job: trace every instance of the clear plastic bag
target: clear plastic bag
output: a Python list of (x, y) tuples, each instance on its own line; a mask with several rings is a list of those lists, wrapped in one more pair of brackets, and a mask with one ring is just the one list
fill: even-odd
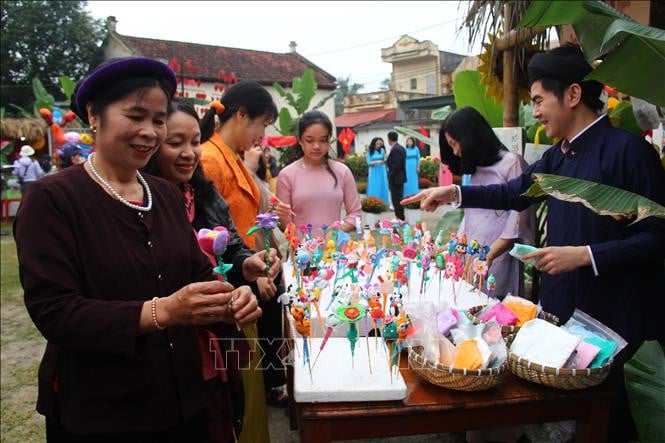
[[(584, 340), (601, 347), (601, 351), (592, 362), (589, 367), (599, 367), (606, 363), (609, 359), (613, 359), (628, 343), (617, 333), (610, 328), (579, 309), (575, 309), (573, 314), (563, 327), (569, 332), (579, 337)], [(593, 336), (597, 337), (602, 341), (609, 341), (616, 345), (613, 350), (603, 354), (603, 343), (599, 341), (595, 340)], [(574, 357), (567, 363), (574, 366)]]
[(505, 342), (501, 333), (501, 325), (495, 321), (491, 321), (483, 325), (482, 333), (481, 337), (488, 345), (491, 352), (487, 367), (494, 368), (499, 367), (507, 358), (507, 350)]

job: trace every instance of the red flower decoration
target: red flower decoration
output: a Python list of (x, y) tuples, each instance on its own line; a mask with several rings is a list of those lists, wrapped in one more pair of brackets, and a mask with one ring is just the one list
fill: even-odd
[(351, 320), (356, 319), (359, 315), (359, 311), (357, 307), (353, 307), (346, 308), (344, 311), (345, 316)]

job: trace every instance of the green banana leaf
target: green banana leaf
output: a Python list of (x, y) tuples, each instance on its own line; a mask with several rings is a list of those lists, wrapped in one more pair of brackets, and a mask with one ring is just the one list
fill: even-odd
[(316, 92), (317, 85), (314, 77), (314, 73), (311, 68), (307, 68), (302, 75), (302, 76), (294, 78), (292, 83), (294, 92), (298, 95), (297, 104), (295, 108), (298, 114), (303, 114), (307, 109)]
[(633, 110), (632, 104), (628, 102), (622, 101), (613, 108), (609, 115), (609, 117), (613, 125), (641, 137), (642, 131), (635, 117)]
[(451, 105), (446, 105), (442, 107), (434, 110), (433, 110), (431, 114), (431, 118), (434, 120), (443, 120), (454, 111)]
[(462, 71), (457, 73), (453, 82), (453, 90), (455, 98), (456, 107), (459, 109), (465, 106), (470, 106), (476, 109), (488, 122), (493, 127), (503, 127), (503, 108), (502, 104), (497, 104), (493, 98), (487, 96), (485, 88), (481, 82), (480, 71)]
[(71, 97), (75, 91), (76, 83), (69, 77), (64, 75), (60, 75), (59, 79), (62, 91), (65, 95), (68, 102), (71, 101)]
[(284, 107), (280, 109), (278, 117), (279, 127), (279, 132), (283, 135), (291, 135), (293, 132), (293, 118), (289, 112), (288, 108)]
[(658, 341), (645, 341), (631, 359), (624, 366), (625, 383), (632, 415), (636, 425), (640, 442), (644, 443), (665, 441), (665, 357)]
[(55, 100), (53, 96), (47, 91), (38, 77), (34, 77), (32, 81), (32, 85), (33, 93), (35, 97), (34, 110), (35, 108), (35, 115), (39, 115), (38, 110), (41, 108), (53, 109), (55, 105)]
[(603, 58), (603, 63), (585, 78), (593, 79), (618, 89), (625, 93), (659, 105), (665, 105), (665, 88), (661, 87), (665, 65), (665, 31), (652, 27), (642, 25), (599, 0), (587, 0), (583, 1), (564, 1), (532, 2), (517, 27), (520, 28), (572, 24), (588, 61)]
[(438, 141), (424, 135), (417, 131), (405, 127), (397, 126), (393, 128), (397, 132), (405, 136), (409, 136), (413, 137), (417, 140), (429, 145), (432, 147), (439, 147)]
[(665, 207), (643, 196), (611, 186), (579, 179), (549, 174), (536, 173), (532, 175), (535, 183), (522, 195), (529, 197), (540, 197), (548, 195), (563, 201), (580, 203), (600, 215), (608, 215), (618, 219), (631, 219), (635, 218), (634, 223), (651, 216), (665, 218)]

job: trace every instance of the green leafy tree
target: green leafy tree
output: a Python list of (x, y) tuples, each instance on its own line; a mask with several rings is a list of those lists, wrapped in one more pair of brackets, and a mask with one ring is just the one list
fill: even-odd
[(391, 78), (386, 78), (381, 82), (380, 89), (382, 91), (387, 91), (391, 90), (392, 87)]
[(343, 103), (344, 97), (355, 94), (365, 86), (363, 84), (355, 83), (351, 83), (351, 77), (350, 75), (346, 77), (339, 77), (337, 80), (338, 85), (336, 90), (335, 101), (335, 111), (336, 115), (342, 114), (344, 106)]
[[(292, 82), (292, 91), (286, 91), (279, 83), (275, 82), (273, 86), (280, 96), (284, 98), (290, 106), (281, 107), (278, 117), (278, 131), (283, 135), (295, 135), (297, 124), (302, 115), (310, 109), (311, 102), (315, 95), (317, 90), (317, 86), (314, 75), (314, 71), (308, 67), (301, 76), (294, 78)], [(279, 163), (281, 168), (298, 159), (301, 155), (301, 150), (296, 146), (283, 149), (280, 156)], [(311, 110), (317, 109), (323, 106), (327, 101), (335, 96), (336, 91), (325, 97), (314, 106)], [(295, 111), (296, 115), (293, 116), (289, 107)]]
[(37, 78), (42, 79), (45, 91), (59, 100), (65, 99), (60, 77), (64, 75), (76, 80), (82, 78), (92, 67), (102, 61), (103, 55), (100, 46), (104, 36), (104, 27), (101, 21), (93, 19), (85, 9), (86, 1), (40, 1), (2, 0), (1, 5), (1, 18), (2, 22), (0, 50), (1, 82), (1, 99), (4, 107), (12, 103), (24, 108), (31, 109), (35, 98), (33, 94), (33, 79)]

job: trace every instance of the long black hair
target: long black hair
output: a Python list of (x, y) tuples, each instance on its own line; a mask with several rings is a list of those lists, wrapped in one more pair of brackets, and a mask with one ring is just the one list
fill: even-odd
[[(205, 177), (201, 163), (199, 161), (188, 183), (194, 188), (194, 197), (195, 207), (203, 207), (209, 204), (214, 198), (214, 186), (212, 182)], [(182, 112), (194, 118), (200, 124), (199, 116), (192, 103), (186, 99), (177, 96), (173, 97), (168, 107), (167, 118), (177, 112)], [(157, 161), (160, 153), (161, 146), (150, 159), (142, 171), (155, 176), (163, 177), (162, 171), (160, 171)]]
[[(297, 147), (299, 158), (303, 156), (304, 153), (300, 144), (300, 139), (307, 128), (315, 124), (321, 124), (328, 130), (328, 140), (330, 140), (333, 128), (332, 123), (327, 115), (320, 111), (316, 110), (312, 110), (303, 114), (298, 124), (298, 137), (299, 143)], [(327, 149), (324, 157), (326, 170), (334, 177), (335, 187), (337, 186), (338, 180), (336, 175), (329, 164), (329, 152)]]
[(380, 137), (376, 137), (371, 140), (369, 147), (369, 151), (370, 155), (373, 155), (375, 151), (379, 151), (383, 150), (385, 154), (385, 144), (384, 144), (379, 148), (376, 147), (376, 145), (377, 141), (381, 140), (383, 143), (383, 139)]
[[(500, 151), (507, 150), (498, 138), (485, 118), (475, 109), (467, 106), (457, 110), (448, 116), (442, 123), (439, 135), (442, 161), (448, 165), (455, 175), (475, 173), (477, 166), (491, 166), (501, 159)], [(451, 147), (448, 143), (445, 136), (446, 133), (459, 143), (461, 151), (461, 159), (455, 156)]]
[(267, 170), (269, 170), (273, 179), (277, 174), (277, 166), (275, 157), (271, 154), (269, 158), (269, 163), (267, 167), (266, 167), (264, 155), (266, 151), (271, 152), (270, 147), (264, 146), (262, 149), (262, 153), (260, 158), (259, 158), (257, 171), (256, 174), (258, 177), (264, 181), (266, 181), (267, 175)]
[(212, 135), (215, 128), (215, 116), (216, 114), (221, 124), (228, 120), (237, 112), (243, 110), (251, 120), (265, 115), (272, 123), (276, 120), (278, 113), (277, 108), (269, 92), (257, 82), (253, 81), (241, 81), (230, 88), (223, 94), (221, 101), (224, 106), (224, 111), (218, 115), (216, 109), (212, 108), (208, 110), (201, 120), (200, 124), (201, 128), (201, 141), (205, 143)]

